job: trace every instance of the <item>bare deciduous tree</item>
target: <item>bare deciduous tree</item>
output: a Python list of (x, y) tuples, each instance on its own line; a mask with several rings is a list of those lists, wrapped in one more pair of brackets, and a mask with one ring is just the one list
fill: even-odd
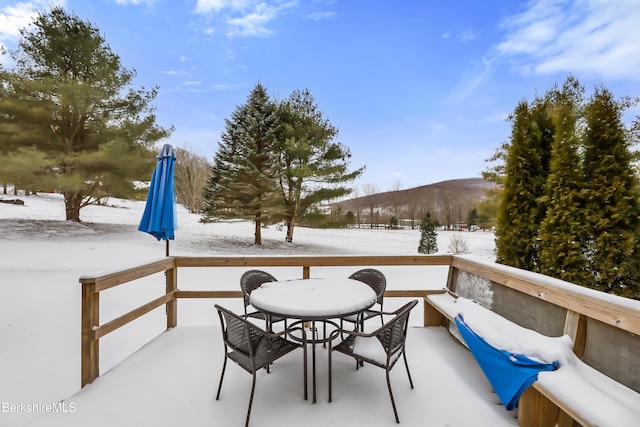
[(204, 207), (203, 198), (203, 192), (207, 182), (209, 171), (211, 166), (207, 159), (194, 153), (185, 147), (176, 148), (175, 184), (177, 201), (185, 206), (190, 213), (197, 213)]
[[(379, 187), (375, 184), (372, 183), (362, 184), (363, 193), (367, 196), (370, 196), (380, 193)], [(372, 197), (368, 198), (368, 206), (370, 214), (370, 227), (373, 228), (375, 211), (376, 205), (376, 199)]]
[(448, 248), (451, 253), (456, 254), (469, 254), (468, 240), (462, 236), (457, 234), (450, 235)]

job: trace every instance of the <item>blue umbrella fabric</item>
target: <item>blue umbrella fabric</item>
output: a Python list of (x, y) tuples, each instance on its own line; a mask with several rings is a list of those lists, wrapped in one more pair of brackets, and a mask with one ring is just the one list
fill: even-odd
[(174, 165), (176, 159), (173, 148), (170, 144), (165, 144), (157, 157), (157, 163), (152, 176), (147, 198), (145, 208), (138, 230), (152, 235), (158, 240), (166, 240), (166, 255), (169, 256), (169, 240), (174, 240), (174, 231), (177, 227), (175, 208)]
[(523, 354), (516, 354), (494, 347), (473, 331), (465, 322), (462, 314), (458, 314), (454, 320), (462, 336), (479, 365), (506, 409), (511, 410), (515, 408), (521, 395), (538, 377), (539, 371), (552, 371), (559, 367), (559, 361), (547, 363), (532, 359)]

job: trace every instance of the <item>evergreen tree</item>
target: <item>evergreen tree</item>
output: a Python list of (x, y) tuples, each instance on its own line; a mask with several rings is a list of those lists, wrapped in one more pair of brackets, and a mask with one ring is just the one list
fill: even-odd
[(547, 107), (547, 101), (543, 99), (536, 99), (531, 106), (524, 100), (519, 103), (510, 118), (513, 123), (511, 140), (505, 158), (504, 175), (504, 189), (498, 212), (496, 228), (496, 239), (497, 261), (508, 265), (533, 271), (537, 270), (539, 266), (538, 230), (544, 217), (545, 207), (540, 202), (549, 169), (549, 164), (554, 131)]
[(478, 209), (474, 206), (468, 213), (467, 217), (467, 221), (468, 231), (472, 231), (472, 226), (475, 226), (479, 224), (479, 216)]
[(322, 114), (309, 90), (294, 90), (288, 99), (279, 104), (280, 128), (278, 151), (280, 159), (279, 187), (284, 208), (284, 219), (287, 227), (286, 242), (292, 242), (295, 223), (300, 216), (312, 206), (317, 206), (320, 202), (338, 198), (350, 193), (351, 189), (343, 184), (354, 180), (363, 173), (364, 168), (348, 172), (348, 160), (351, 156), (350, 151), (340, 143), (334, 141), (338, 131)]
[(584, 245), (588, 234), (585, 229), (584, 203), (581, 192), (583, 186), (580, 153), (580, 137), (578, 133), (578, 123), (580, 119), (584, 89), (573, 77), (569, 77), (561, 90), (552, 90), (549, 95), (553, 106), (552, 113), (555, 130), (550, 170), (542, 200), (547, 207), (546, 215), (540, 227), (540, 272), (544, 274), (578, 284), (589, 285), (590, 276), (587, 270), (587, 259)]
[(221, 138), (204, 194), (205, 207), (203, 211), (203, 221), (207, 222), (220, 218), (239, 218), (252, 220), (254, 224), (254, 244), (261, 245), (261, 228), (263, 224), (281, 218), (282, 212), (277, 184), (279, 169), (276, 139), (279, 122), (275, 103), (271, 101), (265, 88), (259, 82), (248, 96), (246, 103), (238, 106), (232, 114), (230, 120), (225, 120), (225, 131), (221, 134)]
[(0, 176), (2, 181), (6, 183), (13, 183), (14, 187), (14, 195), (18, 195), (18, 189), (25, 190), (26, 194), (45, 188), (46, 184), (46, 177), (43, 172), (50, 164), (43, 152), (32, 147), (28, 148), (20, 147), (17, 150), (3, 156), (0, 165)]
[[(103, 37), (93, 25), (65, 12), (61, 7), (53, 7), (48, 13), (40, 14), (34, 19), (32, 26), (22, 29), (18, 49), (8, 53), (15, 63), (14, 70), (0, 69), (1, 92), (0, 97), (0, 152), (18, 165), (34, 158), (40, 160), (19, 183), (27, 182), (36, 189), (45, 185), (60, 190), (64, 195), (67, 220), (80, 221), (80, 208), (99, 201), (106, 196), (126, 197), (134, 193), (132, 181), (148, 179), (153, 168), (155, 155), (151, 150), (153, 144), (171, 132), (156, 126), (154, 110), (149, 104), (155, 99), (157, 88), (147, 91), (129, 88), (136, 72), (122, 67), (119, 57), (112, 52)], [(16, 179), (11, 172), (1, 180)]]
[(420, 224), (420, 239), (419, 243), (418, 252), (424, 254), (430, 254), (438, 252), (437, 241), (437, 231), (436, 229), (438, 225), (437, 221), (433, 220), (430, 212), (426, 212), (426, 213)]
[(629, 146), (630, 142), (622, 121), (622, 112), (631, 105), (627, 100), (616, 101), (606, 88), (597, 87), (586, 107), (586, 125), (584, 163), (584, 172), (585, 186), (583, 193), (585, 201), (585, 215), (589, 231), (588, 254), (590, 258), (589, 270), (592, 274), (595, 287), (600, 290), (626, 296), (639, 296), (637, 255), (636, 251), (640, 210), (638, 202), (638, 184), (632, 165), (633, 158)]

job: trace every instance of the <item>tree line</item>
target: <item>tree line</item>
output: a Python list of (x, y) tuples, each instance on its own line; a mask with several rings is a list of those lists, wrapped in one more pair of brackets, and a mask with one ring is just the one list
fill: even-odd
[(509, 117), (512, 127), (510, 140), (501, 146), (491, 160), (499, 161), (498, 165), (486, 171), (484, 177), (501, 185), (496, 228), (497, 262), (540, 273), (606, 292), (636, 298), (640, 297), (640, 197), (636, 166), (637, 154), (632, 147), (638, 140), (638, 119), (627, 127), (623, 121), (624, 113), (639, 102), (626, 96), (618, 99), (603, 85), (596, 86), (592, 94), (586, 97), (584, 88), (575, 77), (569, 76), (561, 86), (557, 85), (531, 101), (521, 100)]
[(446, 229), (475, 226), (478, 228), (489, 229), (494, 225), (495, 215), (485, 209), (477, 208), (485, 205), (486, 191), (495, 187), (494, 183), (487, 182), (481, 178), (451, 180), (408, 189), (401, 189), (401, 183), (396, 183), (394, 190), (381, 192), (375, 184), (364, 184), (361, 191), (354, 190), (355, 198), (335, 202), (331, 204), (332, 210), (340, 214), (345, 214), (352, 219), (351, 224), (359, 227), (372, 228), (417, 228), (427, 212), (432, 216), (433, 220)]

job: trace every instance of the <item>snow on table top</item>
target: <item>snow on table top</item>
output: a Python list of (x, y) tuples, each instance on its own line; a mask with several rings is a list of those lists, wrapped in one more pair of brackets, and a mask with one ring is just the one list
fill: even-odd
[(337, 317), (366, 309), (374, 304), (377, 297), (375, 293), (369, 286), (362, 282), (350, 279), (333, 279), (313, 278), (306, 279), (272, 282), (265, 283), (251, 293), (250, 298), (251, 304), (258, 309), (273, 313), (299, 318), (328, 317)]

